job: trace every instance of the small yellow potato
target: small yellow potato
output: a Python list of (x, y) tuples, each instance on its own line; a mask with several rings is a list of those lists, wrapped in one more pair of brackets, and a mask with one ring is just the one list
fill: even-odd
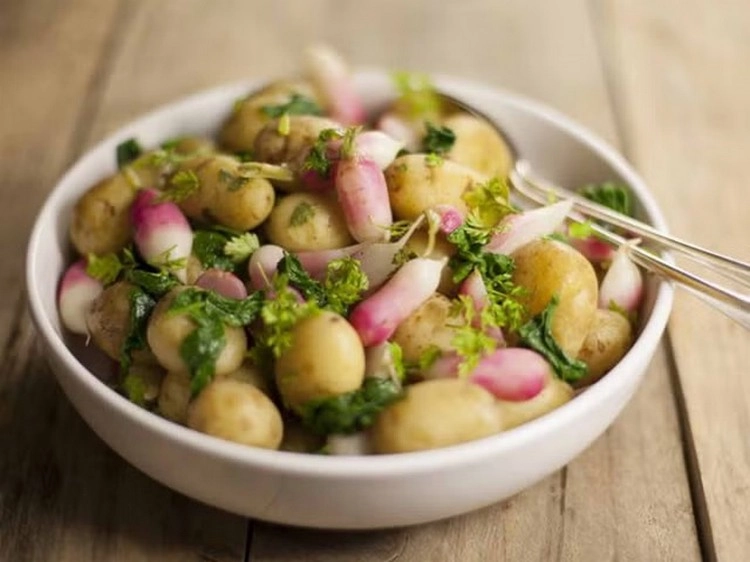
[[(185, 338), (195, 330), (196, 326), (192, 319), (186, 314), (176, 314), (167, 312), (178, 292), (185, 288), (176, 288), (162, 298), (154, 309), (149, 320), (147, 328), (147, 341), (158, 362), (169, 371), (176, 371), (187, 372), (189, 368), (180, 354), (180, 347)], [(229, 373), (239, 368), (243, 361), (247, 347), (246, 337), (243, 329), (239, 327), (225, 326), (224, 333), (226, 343), (215, 363), (215, 374), (220, 375)]]
[(123, 383), (126, 392), (134, 402), (136, 398), (144, 400), (142, 405), (154, 402), (158, 398), (162, 382), (165, 376), (164, 370), (156, 364), (150, 363), (134, 363), (128, 371)]
[(175, 152), (182, 155), (204, 154), (206, 155), (215, 153), (217, 148), (215, 142), (210, 138), (195, 136), (186, 136), (177, 140), (174, 147)]
[(164, 417), (173, 421), (184, 425), (187, 420), (187, 410), (192, 396), (191, 385), (191, 380), (188, 373), (179, 371), (169, 371), (162, 381), (158, 398), (158, 411)]
[(559, 302), (552, 319), (552, 335), (557, 343), (569, 357), (576, 358), (594, 322), (597, 308), (598, 288), (596, 275), (590, 262), (579, 252), (567, 244), (548, 239), (539, 239), (523, 246), (511, 255), (516, 263), (512, 281), (526, 289), (527, 293), (522, 300), (530, 317), (536, 315), (546, 308), (554, 296), (558, 296)]
[(631, 346), (633, 341), (633, 332), (629, 321), (620, 313), (611, 310), (597, 309), (594, 323), (584, 342), (578, 358), (588, 365), (588, 373), (586, 377), (576, 383), (577, 387), (584, 386), (595, 382), (619, 362)]
[(206, 386), (188, 407), (187, 426), (203, 433), (245, 445), (276, 450), (281, 443), (283, 434), (283, 425), (280, 413), (274, 404), (266, 395), (253, 385), (227, 378), (214, 380)]
[[(413, 252), (421, 257), (428, 257), (432, 259), (439, 260), (445, 258), (449, 258), (455, 254), (456, 250), (454, 245), (448, 242), (444, 234), (440, 233), (436, 235), (433, 247), (428, 255), (429, 236), (426, 230), (417, 230), (409, 239), (405, 245), (405, 250)], [(440, 282), (438, 288), (438, 292), (448, 296), (454, 296), (458, 290), (458, 286), (453, 280), (453, 270), (447, 266), (442, 270)]]
[(395, 402), (380, 413), (371, 429), (372, 442), (376, 453), (401, 453), (440, 448), (485, 437), (499, 432), (502, 428), (501, 416), (492, 394), (478, 386), (463, 379), (442, 379), (416, 383), (406, 387), (404, 398)]
[(539, 417), (557, 408), (573, 398), (573, 390), (571, 386), (557, 378), (552, 378), (538, 395), (531, 399), (523, 401), (510, 401), (498, 400), (497, 405), (502, 421), (503, 430), (507, 430)]
[(261, 224), (269, 215), (273, 209), (275, 194), (273, 187), (266, 178), (243, 178), (239, 160), (225, 155), (217, 155), (201, 161), (194, 171), (199, 183), (198, 190), (179, 203), (180, 208), (190, 218), (210, 223), (216, 223), (241, 231), (251, 230)]
[(311, 401), (331, 397), (358, 389), (362, 384), (365, 371), (365, 352), (357, 332), (341, 315), (328, 311), (324, 311), (299, 321), (292, 331), (292, 347), (281, 354), (275, 365), (275, 378), (283, 403), (292, 410), (302, 414), (305, 405)]
[[(288, 134), (280, 133), (278, 120), (274, 120), (265, 125), (255, 139), (253, 154), (256, 160), (273, 164), (286, 165), (295, 175), (302, 171), (303, 164), (310, 150), (317, 140), (320, 132), (326, 129), (341, 129), (341, 125), (328, 118), (310, 115), (291, 115), (289, 119), (289, 129)], [(281, 189), (291, 189), (295, 187), (285, 182), (278, 182), (277, 187)]]
[(455, 162), (462, 164), (490, 177), (497, 176), (502, 178), (507, 176), (512, 165), (512, 156), (508, 146), (504, 140), (490, 124), (480, 118), (464, 113), (457, 113), (445, 119), (442, 124), (452, 130), (456, 136), (456, 141), (445, 157)]
[(253, 150), (255, 139), (260, 131), (272, 119), (263, 112), (263, 106), (276, 106), (285, 104), (289, 102), (293, 94), (298, 94), (314, 101), (318, 101), (314, 92), (310, 85), (302, 81), (279, 80), (270, 84), (259, 91), (252, 93), (243, 99), (238, 101), (230, 114), (222, 126), (219, 137), (221, 145), (230, 152), (249, 152)]
[(312, 250), (320, 250), (340, 248), (354, 243), (341, 208), (334, 196), (328, 194), (301, 192), (288, 195), (280, 199), (271, 213), (265, 226), (267, 236), (272, 243), (294, 252)]
[(113, 284), (106, 288), (93, 302), (86, 314), (86, 324), (91, 338), (98, 348), (114, 360), (119, 361), (121, 349), (130, 329), (130, 294), (134, 286), (126, 282), (121, 281)]
[(246, 359), (239, 368), (224, 375), (217, 376), (217, 378), (227, 378), (250, 384), (256, 387), (269, 397), (273, 394), (274, 390), (271, 383), (270, 377), (265, 375), (252, 361)]
[(486, 176), (467, 166), (445, 159), (433, 164), (425, 154), (409, 154), (397, 158), (386, 168), (385, 173), (391, 204), (395, 218), (405, 220), (414, 220), (427, 209), (440, 204), (452, 205), (465, 215), (468, 211), (463, 195), (477, 184), (486, 181)]
[(72, 219), (69, 232), (71, 241), (78, 253), (84, 255), (92, 253), (100, 256), (107, 253), (120, 251), (131, 240), (132, 233), (129, 214), (131, 205), (135, 198), (136, 189), (121, 172), (100, 181), (86, 191), (73, 208)]
[(460, 322), (459, 318), (452, 317), (450, 313), (451, 303), (447, 297), (436, 293), (428, 299), (399, 325), (391, 339), (402, 347), (404, 361), (411, 363), (417, 363), (424, 352), (431, 348), (436, 348), (445, 352), (453, 349), (452, 344), (456, 329)]

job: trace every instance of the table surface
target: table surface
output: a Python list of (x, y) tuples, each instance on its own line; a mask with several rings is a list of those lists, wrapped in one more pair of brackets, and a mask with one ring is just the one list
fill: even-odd
[(25, 245), (35, 213), (63, 170), (94, 142), (135, 116), (180, 96), (224, 82), (293, 72), (305, 45), (322, 40), (339, 48), (353, 63), (454, 74), (530, 95), (568, 114), (620, 148), (652, 187), (674, 232), (721, 251), (750, 259), (746, 168), (750, 146), (750, 6), (745, 1), (677, 0), (469, 0), (439, 3), (432, 0), (333, 1), (71, 0), (2, 0), (0, 10), (0, 196), (5, 218), (0, 224), (0, 365), (0, 559), (11, 561), (293, 561), (462, 561), (743, 560), (750, 549), (750, 389), (748, 336), (742, 329), (690, 296), (678, 293), (670, 325), (641, 389), (613, 426), (570, 465), (509, 500), (466, 516), (413, 528), (367, 533), (329, 533), (284, 528), (248, 520), (200, 504), (164, 488), (125, 463), (93, 434), (66, 400), (44, 362), (24, 304), (23, 263)]

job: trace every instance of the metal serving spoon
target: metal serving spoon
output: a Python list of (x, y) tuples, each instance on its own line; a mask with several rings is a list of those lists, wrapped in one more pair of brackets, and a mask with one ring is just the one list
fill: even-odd
[(546, 205), (551, 195), (557, 199), (573, 200), (575, 210), (568, 215), (571, 220), (583, 223), (588, 216), (606, 224), (623, 228), (642, 240), (685, 257), (695, 263), (733, 283), (738, 289), (727, 287), (681, 267), (639, 245), (630, 243), (623, 237), (596, 223), (591, 223), (591, 229), (596, 236), (616, 247), (625, 246), (633, 261), (647, 270), (685, 288), (744, 327), (750, 330), (750, 264), (734, 258), (707, 249), (682, 239), (667, 234), (649, 225), (586, 199), (573, 192), (535, 174), (531, 164), (522, 158), (515, 144), (494, 120), (476, 108), (448, 94), (439, 93), (447, 104), (481, 119), (490, 124), (505, 141), (509, 148), (514, 163), (509, 176), (511, 184), (517, 193), (536, 205)]

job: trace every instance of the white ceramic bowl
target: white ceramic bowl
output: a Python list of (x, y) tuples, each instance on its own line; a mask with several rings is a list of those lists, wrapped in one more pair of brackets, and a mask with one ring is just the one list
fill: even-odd
[[(70, 255), (67, 232), (73, 202), (95, 181), (115, 170), (114, 147), (126, 138), (136, 137), (147, 147), (183, 133), (213, 134), (236, 98), (258, 84), (238, 84), (207, 91), (164, 107), (119, 130), (82, 157), (59, 182), (42, 208), (30, 239), (27, 260), (27, 286), (31, 312), (48, 354), (48, 360), (67, 396), (94, 431), (126, 460), (165, 485), (201, 501), (246, 516), (287, 524), (322, 528), (365, 529), (416, 524), (467, 512), (509, 497), (565, 465), (605, 431), (634, 393), (663, 333), (673, 300), (670, 286), (649, 279), (640, 336), (623, 360), (602, 380), (564, 406), (536, 420), (496, 436), (438, 450), (408, 454), (365, 457), (328, 457), (255, 449), (227, 442), (189, 430), (141, 409), (110, 389), (94, 374), (106, 369), (89, 350), (71, 344), (63, 333), (56, 309), (56, 287)], [(640, 217), (664, 229), (664, 220), (642, 180), (612, 148), (570, 120), (534, 102), (461, 80), (437, 77), (438, 86), (474, 105), (493, 117), (507, 130), (523, 155), (542, 173), (567, 186), (595, 180), (621, 179), (633, 187)], [(380, 72), (361, 72), (355, 79), (372, 108), (393, 96), (387, 75)]]

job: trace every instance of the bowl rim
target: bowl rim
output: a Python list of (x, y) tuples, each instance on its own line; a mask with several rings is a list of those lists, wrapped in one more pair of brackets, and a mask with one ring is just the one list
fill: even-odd
[[(60, 188), (102, 145), (111, 144), (164, 112), (177, 111), (207, 98), (226, 96), (231, 92), (252, 90), (265, 82), (260, 79), (225, 84), (203, 90), (161, 105), (122, 126), (86, 150), (58, 180), (37, 214), (27, 247), (26, 272), (27, 299), (33, 322), (46, 344), (46, 348), (86, 390), (122, 416), (165, 439), (175, 441), (181, 446), (231, 462), (250, 465), (257, 469), (293, 474), (313, 475), (320, 478), (339, 478), (361, 479), (433, 472), (437, 468), (455, 467), (500, 455), (541, 438), (615, 394), (624, 387), (644, 354), (650, 358), (664, 331), (672, 307), (673, 289), (669, 282), (657, 281), (652, 313), (634, 344), (620, 361), (608, 374), (572, 400), (545, 415), (504, 432), (468, 442), (433, 450), (396, 454), (361, 456), (329, 456), (254, 448), (206, 435), (161, 417), (134, 404), (108, 386), (82, 364), (65, 344), (44, 311), (40, 289), (35, 280), (38, 276), (35, 255), (42, 244), (44, 225), (55, 218), (55, 209), (60, 208), (64, 193)], [(530, 113), (569, 134), (603, 159), (632, 187), (642, 208), (654, 226), (666, 230), (665, 219), (648, 187), (622, 155), (603, 139), (566, 115), (542, 103), (524, 96), (472, 80), (441, 74), (432, 74), (435, 85), (460, 95), (493, 98), (522, 112)], [(363, 69), (354, 75), (357, 80), (381, 79), (385, 70)]]

